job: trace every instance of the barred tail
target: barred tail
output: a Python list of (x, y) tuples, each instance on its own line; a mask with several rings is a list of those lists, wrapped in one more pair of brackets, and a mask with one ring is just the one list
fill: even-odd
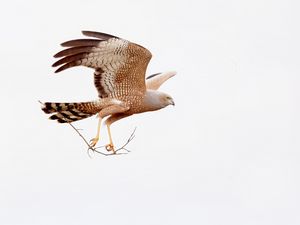
[(43, 103), (42, 110), (47, 114), (54, 114), (48, 118), (52, 120), (56, 120), (60, 123), (70, 123), (79, 120), (87, 118), (99, 112), (101, 109), (100, 105), (98, 101), (97, 101), (92, 102), (70, 103), (57, 103), (49, 102)]

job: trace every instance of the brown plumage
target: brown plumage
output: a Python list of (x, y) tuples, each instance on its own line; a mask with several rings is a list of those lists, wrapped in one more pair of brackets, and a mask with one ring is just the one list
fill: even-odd
[(173, 99), (168, 95), (157, 90), (163, 82), (176, 74), (175, 72), (161, 73), (150, 76), (146, 81), (145, 75), (148, 64), (152, 56), (149, 50), (141, 46), (109, 34), (90, 31), (83, 31), (84, 36), (92, 37), (92, 39), (78, 39), (69, 41), (62, 43), (63, 47), (70, 47), (61, 51), (54, 55), (55, 58), (62, 58), (54, 63), (53, 67), (59, 66), (55, 73), (77, 66), (85, 66), (95, 69), (94, 76), (94, 84), (98, 92), (99, 99), (93, 102), (75, 103), (44, 103), (42, 109), (46, 113), (53, 114), (49, 119), (56, 120), (61, 123), (67, 123), (86, 118), (98, 113), (99, 119), (98, 129), (96, 137), (91, 141), (91, 145), (95, 146), (99, 138), (100, 128), (102, 118), (109, 116), (106, 122), (110, 139), (107, 149), (114, 151), (114, 147), (112, 141), (110, 131), (110, 126), (113, 122), (134, 114), (161, 109), (171, 104), (174, 105)]

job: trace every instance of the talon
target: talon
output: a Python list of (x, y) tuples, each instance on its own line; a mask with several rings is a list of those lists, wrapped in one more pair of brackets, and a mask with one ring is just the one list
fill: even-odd
[(90, 140), (90, 143), (91, 147), (94, 147), (97, 143), (99, 139), (100, 138), (94, 138)]
[(112, 151), (114, 155), (116, 153), (114, 147), (114, 145), (112, 144), (107, 144), (105, 147), (107, 151)]

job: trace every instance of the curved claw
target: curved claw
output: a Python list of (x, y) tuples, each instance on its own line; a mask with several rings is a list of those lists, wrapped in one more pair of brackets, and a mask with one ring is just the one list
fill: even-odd
[(107, 151), (112, 151), (114, 155), (116, 152), (114, 148), (114, 145), (112, 144), (107, 144), (105, 147)]
[(94, 138), (90, 140), (90, 143), (91, 147), (94, 147), (97, 143), (99, 139), (100, 138)]

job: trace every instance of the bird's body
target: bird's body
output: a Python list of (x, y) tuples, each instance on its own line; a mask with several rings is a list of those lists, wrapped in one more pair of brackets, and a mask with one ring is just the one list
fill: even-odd
[(73, 103), (55, 103), (47, 102), (43, 104), (42, 110), (46, 113), (54, 113), (49, 119), (56, 120), (61, 123), (69, 123), (98, 114), (99, 118), (98, 130), (96, 138), (92, 139), (92, 146), (95, 146), (99, 138), (101, 121), (105, 117), (110, 116), (106, 121), (110, 139), (110, 143), (106, 149), (114, 151), (110, 131), (110, 125), (116, 121), (134, 114), (157, 110), (165, 107), (170, 104), (174, 105), (173, 99), (168, 95), (162, 92), (157, 91), (160, 85), (168, 79), (176, 74), (175, 72), (161, 73), (150, 76), (149, 79), (145, 80), (145, 75), (148, 64), (152, 56), (149, 50), (141, 46), (108, 34), (88, 31), (83, 31), (84, 35), (97, 38), (98, 39), (81, 39), (69, 41), (62, 44), (62, 46), (71, 47), (56, 54), (54, 57), (64, 57), (52, 65), (55, 66), (61, 66), (55, 71), (58, 72), (76, 66), (87, 66), (95, 69), (94, 76), (94, 84), (98, 92), (99, 99), (91, 102)]

